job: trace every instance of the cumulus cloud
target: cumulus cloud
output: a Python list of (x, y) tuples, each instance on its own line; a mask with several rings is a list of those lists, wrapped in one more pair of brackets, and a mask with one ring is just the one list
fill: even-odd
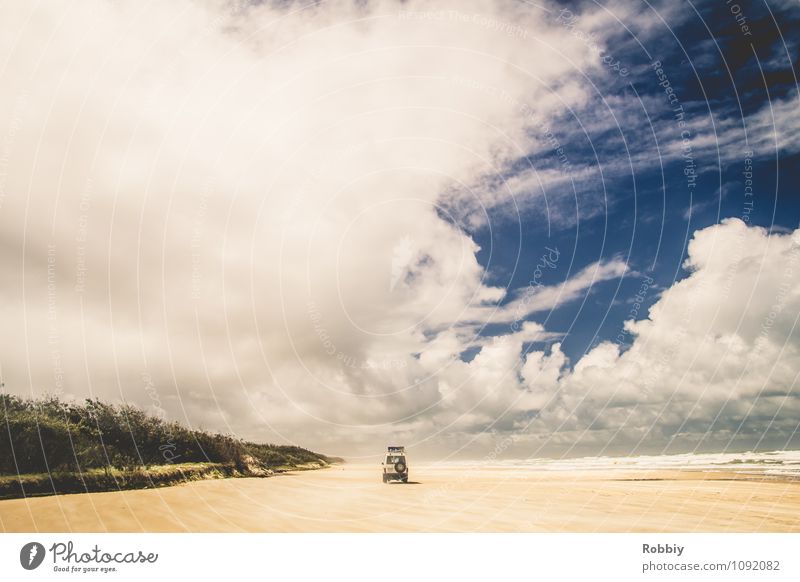
[[(623, 354), (617, 344), (604, 342), (575, 363), (573, 370), (564, 369), (557, 383), (549, 382), (552, 399), (529, 426), (528, 432), (544, 434), (552, 445), (617, 451), (652, 450), (653, 445), (678, 449), (754, 446), (786, 447), (797, 443), (799, 402), (797, 390), (800, 350), (797, 322), (800, 306), (800, 232), (770, 235), (762, 228), (749, 227), (739, 219), (731, 219), (697, 232), (690, 242), (685, 267), (690, 274), (661, 293), (646, 319), (626, 322), (625, 327), (636, 339)], [(562, 357), (556, 349), (552, 356), (535, 355), (534, 366), (555, 358), (561, 363)]]
[[(252, 438), (290, 440), (317, 447), (341, 436), (336, 425), (380, 425), (399, 422), (441, 405), (437, 386), (420, 364), (424, 350), (451, 332), (461, 351), (480, 341), (464, 316), (502, 301), (507, 291), (485, 284), (486, 270), (475, 258), (479, 247), (438, 201), (446, 187), (492, 173), (526, 148), (526, 113), (544, 117), (583, 97), (583, 89), (571, 82), (574, 63), (590, 58), (584, 46), (538, 26), (546, 11), (515, 2), (329, 2), (314, 6), (181, 1), (155, 6), (123, 1), (73, 4), (51, 0), (37, 6), (18, 4), (6, 7), (0, 29), (3, 54), (9, 55), (2, 76), (0, 135), (6, 136), (2, 187), (3, 371), (9, 391), (125, 399), (145, 406), (156, 405), (194, 425), (233, 431)], [(550, 333), (529, 327), (508, 338), (511, 345)], [(347, 435), (341, 438), (366, 439), (366, 432)]]

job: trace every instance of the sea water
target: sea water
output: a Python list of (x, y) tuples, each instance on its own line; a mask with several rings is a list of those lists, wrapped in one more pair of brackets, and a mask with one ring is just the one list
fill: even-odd
[(635, 470), (657, 470), (662, 469), (683, 470), (730, 471), (800, 477), (800, 451), (786, 451), (729, 453), (693, 453), (670, 455), (630, 456), (607, 456), (557, 459), (536, 458), (526, 459), (493, 459), (489, 461), (449, 461), (436, 464), (442, 466), (477, 465), (488, 468), (532, 468), (547, 471)]

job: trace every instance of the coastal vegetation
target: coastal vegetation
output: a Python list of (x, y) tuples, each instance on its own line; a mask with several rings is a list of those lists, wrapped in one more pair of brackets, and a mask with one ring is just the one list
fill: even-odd
[(4, 394), (0, 398), (0, 498), (60, 493), (69, 493), (155, 487), (200, 479), (248, 476), (266, 477), (281, 471), (320, 468), (341, 460), (323, 455), (295, 446), (254, 443), (233, 436), (189, 428), (179, 423), (148, 413), (134, 406), (105, 403), (96, 399), (88, 399), (81, 403), (60, 401), (56, 396), (30, 400)]

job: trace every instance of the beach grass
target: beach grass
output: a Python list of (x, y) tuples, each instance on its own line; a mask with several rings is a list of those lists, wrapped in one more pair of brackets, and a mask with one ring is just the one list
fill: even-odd
[(291, 445), (278, 445), (250, 442), (233, 436), (189, 428), (129, 405), (116, 405), (89, 399), (81, 403), (61, 401), (54, 397), (31, 400), (8, 395), (0, 395), (0, 458), (0, 498), (26, 497), (60, 493), (92, 492), (161, 487), (194, 480), (233, 477), (267, 477), (279, 472), (322, 468), (340, 460)]

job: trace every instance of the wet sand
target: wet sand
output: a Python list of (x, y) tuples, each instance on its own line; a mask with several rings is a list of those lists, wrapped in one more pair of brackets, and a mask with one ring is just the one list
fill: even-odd
[(0, 530), (11, 532), (423, 532), (777, 532), (800, 532), (800, 481), (732, 473), (689, 471), (604, 471), (560, 472), (525, 469), (413, 466), (410, 484), (382, 484), (378, 465), (347, 465), (320, 470), (287, 474), (265, 479), (250, 478), (203, 481), (159, 489), (55, 496), (0, 501)]

